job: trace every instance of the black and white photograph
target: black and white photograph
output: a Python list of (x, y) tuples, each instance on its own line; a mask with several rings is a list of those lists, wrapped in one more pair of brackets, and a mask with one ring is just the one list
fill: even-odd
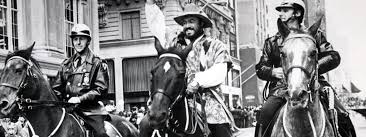
[(360, 0), (0, 0), (0, 137), (361, 137), (366, 136), (366, 53), (366, 15), (366, 1)]

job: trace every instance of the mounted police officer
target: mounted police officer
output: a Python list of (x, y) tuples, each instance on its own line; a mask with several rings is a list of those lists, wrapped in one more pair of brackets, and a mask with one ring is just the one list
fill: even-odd
[[(261, 58), (259, 62), (256, 66), (256, 72), (258, 77), (263, 80), (269, 81), (271, 83), (267, 84), (269, 90), (269, 94), (267, 100), (264, 104), (259, 115), (258, 122), (256, 126), (256, 137), (260, 135), (265, 137), (270, 135), (272, 130), (270, 125), (274, 123), (270, 121), (275, 117), (276, 112), (287, 102), (279, 93), (277, 89), (284, 84), (284, 74), (281, 63), (280, 51), (281, 49), (280, 45), (283, 40), (283, 36), (279, 33), (265, 40), (265, 42)], [(292, 28), (305, 30), (305, 28), (302, 24), (304, 16), (306, 10), (304, 2), (301, 0), (285, 0), (275, 8), (279, 13), (279, 18), (287, 27)], [(323, 74), (337, 67), (340, 63), (340, 56), (338, 52), (334, 50), (331, 44), (326, 39), (322, 31), (318, 31), (315, 38), (316, 40), (317, 47), (319, 51), (318, 55), (319, 57), (318, 63), (319, 67), (319, 75)], [(339, 131), (343, 130), (345, 132), (354, 132), (353, 126), (349, 118), (346, 110), (341, 105), (337, 99), (335, 101), (335, 107), (338, 113), (340, 130)], [(322, 103), (329, 101), (324, 99), (326, 95), (324, 89), (332, 89), (323, 76), (319, 76), (319, 80), (321, 92), (323, 94)]]
[(90, 126), (94, 131), (94, 135), (98, 137), (108, 137), (104, 128), (104, 121), (108, 113), (101, 108), (104, 107), (100, 104), (98, 102), (102, 94), (107, 92), (109, 82), (108, 69), (106, 63), (101, 59), (92, 53), (88, 46), (90, 45), (91, 39), (91, 32), (88, 26), (84, 24), (74, 24), (76, 25), (72, 28), (70, 37), (72, 40), (72, 44), (77, 54), (72, 55), (69, 59), (67, 59), (61, 64), (61, 68), (58, 72), (53, 88), (55, 92), (59, 92), (62, 99), (70, 103), (74, 103), (79, 104), (76, 110), (78, 115), (81, 116), (88, 126)]

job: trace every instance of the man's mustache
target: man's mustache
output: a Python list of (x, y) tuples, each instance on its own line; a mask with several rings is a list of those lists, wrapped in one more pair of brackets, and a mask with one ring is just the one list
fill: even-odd
[(183, 30), (184, 32), (188, 30), (194, 30), (194, 28), (190, 27), (185, 28)]

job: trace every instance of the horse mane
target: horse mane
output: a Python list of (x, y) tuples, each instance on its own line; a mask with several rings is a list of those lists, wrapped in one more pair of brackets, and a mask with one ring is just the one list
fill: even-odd
[(306, 31), (303, 30), (299, 28), (289, 28), (292, 33), (297, 34), (306, 34)]
[(32, 61), (32, 63), (34, 63), (39, 69), (40, 67), (39, 62), (31, 56), (29, 54), (27, 50), (25, 49), (23, 50), (19, 50), (12, 53), (8, 54), (5, 60), (6, 63), (8, 60), (9, 59), (12, 57), (17, 56), (24, 58), (24, 59)]

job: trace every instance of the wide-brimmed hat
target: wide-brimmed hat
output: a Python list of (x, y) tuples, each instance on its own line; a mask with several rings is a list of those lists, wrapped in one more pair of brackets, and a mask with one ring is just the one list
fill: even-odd
[(184, 9), (184, 10), (183, 14), (174, 18), (174, 19), (179, 25), (183, 26), (183, 22), (185, 18), (190, 17), (196, 17), (200, 19), (203, 23), (204, 24), (203, 27), (205, 28), (212, 27), (212, 25), (213, 25), (211, 21), (208, 17), (197, 5), (193, 4), (187, 4)]

